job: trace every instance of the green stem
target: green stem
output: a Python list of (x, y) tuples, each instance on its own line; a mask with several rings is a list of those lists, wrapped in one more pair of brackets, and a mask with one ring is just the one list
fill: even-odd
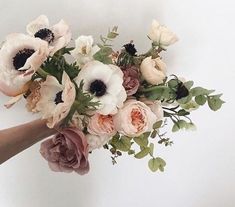
[(40, 67), (37, 71), (38, 74), (44, 79), (46, 79), (47, 75), (51, 75), (50, 74), (46, 72), (41, 68)]
[(156, 89), (164, 89), (167, 87), (165, 86), (155, 86), (147, 88), (144, 89), (140, 89), (139, 92), (150, 92)]

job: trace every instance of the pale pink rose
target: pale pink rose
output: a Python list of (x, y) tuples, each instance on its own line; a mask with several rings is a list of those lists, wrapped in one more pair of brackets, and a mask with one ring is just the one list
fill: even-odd
[(128, 96), (130, 96), (136, 93), (138, 89), (140, 84), (139, 77), (138, 68), (137, 68), (133, 66), (131, 67), (126, 68), (122, 68), (124, 75), (123, 79), (124, 79), (123, 85), (126, 91)]
[(87, 129), (90, 134), (101, 136), (110, 136), (110, 137), (116, 134), (116, 132), (113, 120), (113, 116), (111, 115), (104, 115), (97, 113), (90, 118), (88, 124)]
[(152, 130), (152, 125), (156, 122), (157, 118), (156, 116), (147, 105), (142, 102), (131, 99), (131, 100), (126, 101), (123, 107), (118, 112), (114, 117), (114, 121), (115, 127), (116, 127), (118, 132), (124, 135), (131, 137), (136, 137), (144, 133)]
[(89, 154), (88, 148), (88, 144), (85, 136), (82, 131), (75, 128), (65, 128), (59, 133), (53, 136), (52, 138), (42, 142), (40, 152), (43, 157), (48, 161), (49, 166), (53, 171), (60, 172), (72, 172), (74, 171), (81, 175), (86, 174), (89, 170), (88, 154)]
[(156, 116), (157, 118), (156, 122), (157, 121), (159, 121), (163, 119), (164, 115), (163, 109), (161, 105), (161, 102), (159, 101), (155, 101), (149, 100), (145, 98), (143, 98), (139, 100), (141, 101), (147, 105), (152, 111)]

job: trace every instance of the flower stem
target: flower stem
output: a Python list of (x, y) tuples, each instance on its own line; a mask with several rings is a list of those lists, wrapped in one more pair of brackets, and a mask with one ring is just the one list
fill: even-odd
[(46, 79), (47, 75), (51, 75), (45, 71), (41, 68), (40, 67), (37, 71), (38, 75), (39, 75), (44, 79)]

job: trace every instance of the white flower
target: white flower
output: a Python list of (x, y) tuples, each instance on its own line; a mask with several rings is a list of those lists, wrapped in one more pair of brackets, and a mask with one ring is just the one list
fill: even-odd
[(93, 46), (93, 44), (94, 40), (93, 40), (92, 36), (87, 36), (81, 35), (83, 36), (79, 36), (75, 41), (75, 49), (71, 51), (71, 55), (76, 59), (78, 65), (81, 67), (87, 63), (93, 60), (93, 55), (101, 49), (96, 45)]
[(114, 65), (106, 65), (98, 61), (91, 61), (85, 65), (81, 71), (75, 79), (78, 86), (83, 80), (84, 84), (83, 90), (95, 96), (93, 101), (99, 101), (100, 105), (97, 112), (103, 115), (113, 114), (117, 113), (117, 108), (123, 107), (123, 102), (127, 99), (127, 95), (123, 86), (123, 74), (120, 68)]
[(46, 81), (41, 84), (40, 93), (41, 97), (36, 106), (36, 110), (41, 112), (42, 114), (42, 119), (46, 119), (48, 120), (47, 125), (48, 127), (52, 128), (63, 119), (67, 116), (73, 103), (75, 99), (76, 93), (74, 84), (71, 81), (68, 75), (64, 71), (62, 79), (62, 84), (60, 84), (56, 78), (52, 76), (47, 76)]
[(66, 46), (67, 46), (71, 39), (71, 32), (69, 26), (64, 20), (60, 20), (58, 23), (51, 27), (50, 27), (48, 18), (44, 15), (41, 15), (27, 25), (26, 29), (29, 35), (36, 37), (37, 37), (48, 42), (50, 47), (50, 55), (52, 55), (57, 51)]
[(129, 137), (136, 137), (144, 133), (152, 130), (153, 124), (157, 121), (157, 117), (156, 116), (147, 105), (140, 101), (137, 101), (132, 99), (127, 101), (126, 101), (123, 107), (124, 108), (119, 109), (118, 113), (114, 116), (114, 124), (118, 132)]
[(87, 134), (86, 137), (89, 147), (89, 151), (92, 151), (96, 149), (100, 148), (104, 145), (109, 141), (111, 137), (107, 136), (100, 136), (89, 134)]
[(140, 69), (142, 75), (147, 82), (153, 85), (157, 85), (163, 83), (163, 81), (166, 77), (166, 65), (161, 59), (161, 58), (152, 59), (152, 57), (148, 57), (144, 59), (141, 64)]
[(153, 20), (152, 23), (151, 28), (149, 32), (148, 36), (155, 44), (164, 49), (166, 49), (167, 46), (174, 44), (178, 40), (177, 36), (166, 27), (162, 25), (161, 25), (155, 20)]
[(0, 51), (0, 89), (5, 95), (12, 96), (16, 96), (23, 93), (28, 89), (30, 82), (32, 76), (46, 59), (49, 53), (48, 49), (48, 45), (45, 41), (22, 34), (15, 33), (7, 36), (5, 41)]

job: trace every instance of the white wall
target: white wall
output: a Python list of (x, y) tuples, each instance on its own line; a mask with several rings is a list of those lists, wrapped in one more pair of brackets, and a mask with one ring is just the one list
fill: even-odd
[[(117, 47), (135, 38), (138, 51), (144, 51), (149, 43), (146, 37), (146, 33), (152, 19), (155, 18), (167, 25), (179, 35), (180, 41), (165, 54), (165, 60), (168, 65), (169, 74), (175, 73), (195, 80), (196, 84), (223, 92), (226, 103), (219, 113), (210, 112), (206, 107), (194, 113), (192, 117), (197, 124), (198, 130), (192, 133), (184, 132), (169, 135), (173, 138), (175, 143), (173, 147), (166, 148), (159, 146), (156, 151), (167, 161), (166, 173), (151, 173), (147, 168), (147, 160), (137, 161), (130, 157), (121, 158), (118, 165), (112, 166), (108, 153), (103, 150), (93, 153), (91, 157), (91, 170), (89, 174), (82, 177), (75, 174), (68, 174), (54, 173), (49, 170), (45, 161), (40, 157), (38, 144), (27, 150), (0, 166), (0, 207), (56, 207), (73, 206), (86, 207), (131, 206), (140, 207), (149, 206), (170, 207), (174, 206), (181, 207), (235, 207), (235, 165), (234, 106), (235, 54), (234, 50), (235, 42), (235, 2), (231, 0), (174, 0), (95, 0), (40, 0), (36, 1), (22, 0), (0, 0), (0, 39), (4, 39), (6, 34), (17, 31), (24, 32), (25, 26), (28, 21), (43, 13), (49, 16), (53, 23), (64, 17), (72, 26), (74, 38), (79, 34), (94, 34), (97, 38), (100, 33), (105, 33), (107, 27), (119, 24), (121, 35), (117, 42)], [(4, 109), (3, 104), (8, 98), (0, 94), (0, 129), (16, 125), (37, 118), (25, 112), (24, 102), (9, 110)]]

